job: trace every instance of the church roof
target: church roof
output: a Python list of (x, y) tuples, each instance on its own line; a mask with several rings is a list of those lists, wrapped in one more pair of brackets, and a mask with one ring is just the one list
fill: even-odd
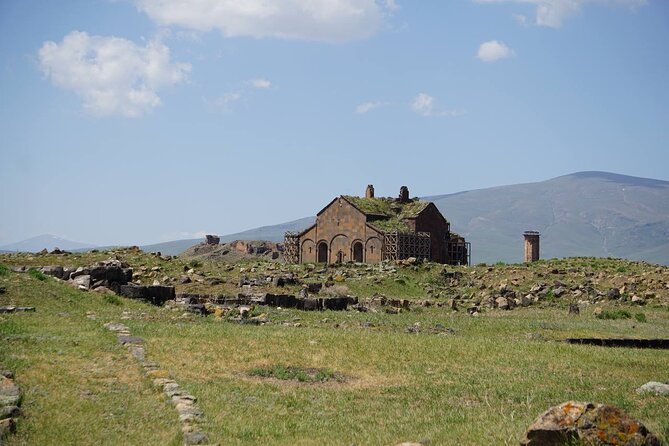
[(407, 202), (401, 202), (393, 198), (367, 198), (344, 195), (343, 198), (366, 215), (369, 224), (384, 232), (393, 231), (399, 231), (401, 232), (410, 230), (405, 220), (418, 217), (419, 214), (429, 206), (431, 202), (414, 199)]

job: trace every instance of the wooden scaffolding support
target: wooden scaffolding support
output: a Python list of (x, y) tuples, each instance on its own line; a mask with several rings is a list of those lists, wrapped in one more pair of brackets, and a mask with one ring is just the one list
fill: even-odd
[(447, 244), (447, 263), (453, 265), (470, 265), (471, 259), (471, 242), (466, 242), (464, 238), (458, 236), (450, 239)]
[(296, 264), (300, 262), (300, 258), (299, 239), (299, 233), (295, 232), (286, 232), (284, 236), (284, 258), (287, 263)]
[(384, 234), (383, 260), (403, 260), (412, 257), (422, 260), (430, 260), (431, 248), (431, 241), (430, 234), (426, 232), (409, 233), (395, 232), (388, 232)]

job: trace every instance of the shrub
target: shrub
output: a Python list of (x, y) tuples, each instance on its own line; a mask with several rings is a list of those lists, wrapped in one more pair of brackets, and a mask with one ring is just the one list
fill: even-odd
[(629, 311), (625, 310), (605, 310), (595, 317), (599, 319), (611, 320), (624, 319), (628, 319), (632, 317), (632, 315)]
[(192, 260), (187, 264), (192, 268), (197, 268), (202, 266), (202, 262), (198, 260)]
[(42, 272), (35, 268), (30, 268), (28, 272), (29, 276), (33, 278), (38, 280), (43, 281), (47, 279), (47, 276), (42, 273)]
[(634, 316), (635, 319), (639, 322), (647, 322), (647, 321), (646, 317), (644, 313), (636, 313)]
[(0, 276), (4, 276), (9, 274), (10, 270), (6, 265), (2, 264), (0, 264)]

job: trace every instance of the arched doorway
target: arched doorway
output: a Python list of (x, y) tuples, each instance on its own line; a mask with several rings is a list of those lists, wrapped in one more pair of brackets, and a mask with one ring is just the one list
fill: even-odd
[(327, 263), (328, 261), (328, 247), (326, 242), (320, 242), (317, 247), (317, 262), (320, 263)]
[(353, 245), (353, 261), (355, 262), (362, 263), (363, 261), (363, 246), (361, 242), (355, 242)]

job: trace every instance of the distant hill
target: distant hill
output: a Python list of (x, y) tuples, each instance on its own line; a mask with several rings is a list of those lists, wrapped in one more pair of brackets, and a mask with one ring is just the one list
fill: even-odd
[(16, 243), (0, 246), (0, 252), (14, 252), (18, 251), (27, 252), (38, 252), (46, 248), (46, 249), (50, 251), (56, 248), (69, 251), (94, 248), (94, 245), (85, 243), (67, 240), (53, 235), (46, 234), (27, 239)]
[[(541, 258), (581, 256), (619, 257), (669, 265), (669, 182), (602, 172), (580, 172), (540, 182), (505, 186), (427, 197), (423, 199), (433, 201), (452, 225), (452, 230), (466, 237), (472, 244), (472, 262), (520, 262), (523, 258), (523, 231), (536, 230), (541, 232)], [(314, 223), (315, 217), (307, 217), (277, 225), (265, 226), (221, 237), (222, 242), (240, 239), (255, 240), (282, 241), (285, 232), (304, 229)], [(142, 246), (142, 250), (176, 255), (203, 240), (189, 239)], [(38, 251), (51, 245), (70, 250), (76, 249), (60, 241), (54, 245), (43, 241), (30, 245), (30, 249), (16, 247), (31, 240), (1, 247), (6, 250), (27, 250)], [(333, 197), (323, 197), (324, 205)]]
[[(272, 226), (265, 226), (237, 233), (221, 236), (221, 243), (237, 240), (264, 240), (276, 242), (282, 241), (286, 231), (294, 231), (303, 229), (309, 226), (315, 221), (315, 217), (308, 217)], [(187, 239), (148, 245), (139, 247), (146, 252), (160, 252), (164, 254), (176, 255), (184, 251), (190, 247), (203, 241), (203, 239)]]
[(669, 264), (669, 182), (602, 172), (581, 172), (541, 182), (498, 187), (425, 198), (433, 201), (452, 224), (452, 229), (466, 237), (472, 244), (473, 262), (493, 262), (497, 261), (522, 262), (523, 250), (522, 234), (524, 230), (537, 230), (541, 232), (541, 258), (577, 256), (609, 256)]
[[(423, 199), (433, 201), (451, 223), (453, 230), (465, 236), (472, 244), (472, 262), (519, 262), (523, 260), (523, 232), (528, 229), (541, 231), (541, 258), (577, 256), (613, 256), (664, 264), (669, 264), (669, 182), (602, 172), (580, 172), (540, 182), (505, 186), (427, 197)], [(242, 239), (281, 241), (285, 231), (303, 229), (312, 224), (316, 217), (309, 217), (277, 225), (263, 227), (221, 237), (223, 241)], [(176, 254), (201, 241), (194, 239), (144, 246), (145, 250)], [(332, 197), (324, 197), (324, 204)]]

